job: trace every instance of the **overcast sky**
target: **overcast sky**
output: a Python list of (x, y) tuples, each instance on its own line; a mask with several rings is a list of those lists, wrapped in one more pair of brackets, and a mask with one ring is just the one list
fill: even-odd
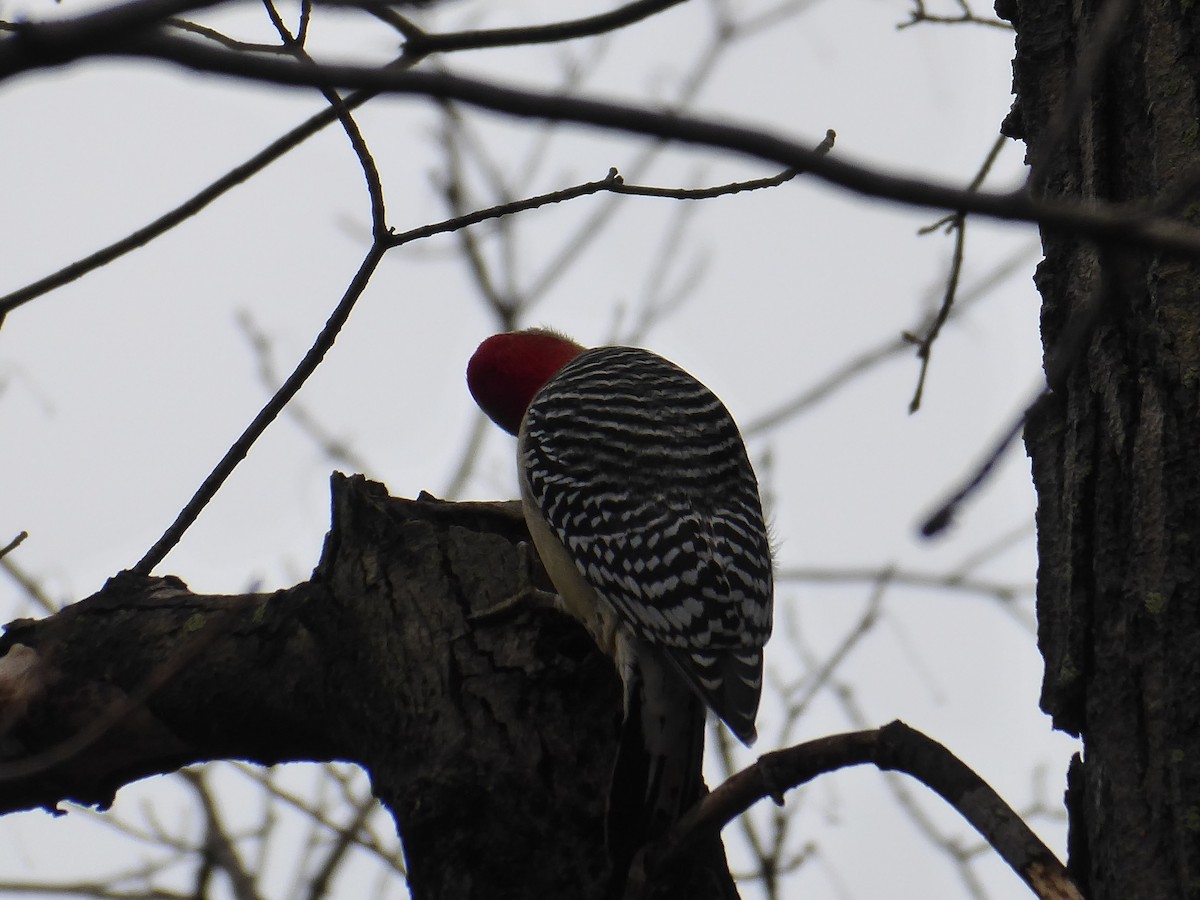
[[(153, 244), (9, 314), (0, 336), (0, 546), (22, 529), (31, 535), (11, 559), (62, 603), (81, 599), (142, 556), (269, 395), (245, 321), (263, 334), (280, 378), (301, 358), (369, 246), (369, 209), (359, 166), (343, 133), (330, 128)], [(500, 289), (527, 290), (580, 228), (597, 234), (524, 321), (553, 325), (592, 345), (629, 331), (658, 277), (665, 296), (680, 287), (686, 299), (638, 339), (707, 382), (745, 426), (773, 412), (855, 356), (918, 326), (939, 300), (953, 243), (946, 234), (917, 235), (939, 216), (860, 197), (805, 177), (778, 189), (694, 203), (621, 197), (601, 230), (587, 222), (613, 200), (599, 195), (524, 214), (511, 222), (511, 257), (491, 227), (476, 232)], [(915, 525), (986, 453), (1040, 383), (1034, 230), (970, 221), (962, 291), (989, 290), (953, 320), (935, 347), (921, 411), (907, 413), (919, 369), (914, 355), (895, 356), (808, 411), (747, 441), (770, 498), (779, 567), (883, 567), (946, 573), (1003, 535), (1026, 531), (976, 574), (998, 582), (1033, 585), (1033, 496), (1024, 450), (1018, 446), (944, 539), (923, 542)], [(186, 74), (160, 64), (105, 61), (19, 77), (1, 85), (0, 295), (41, 277), (152, 220), (323, 107), (318, 95)], [(965, 186), (988, 154), (1010, 102), (1012, 33), (992, 27), (925, 25), (897, 31), (911, 3), (825, 0), (719, 49), (691, 107), (698, 114), (757, 125), (814, 145), (832, 128), (843, 158)], [(329, 356), (297, 401), (397, 496), (446, 492), (479, 416), (462, 381), (467, 358), (496, 322), (450, 235), (394, 251), (383, 264)], [(840, 670), (871, 726), (901, 718), (949, 745), (1018, 808), (1059, 796), (1071, 744), (1036, 709), (1041, 673), (1028, 594), (1010, 604), (952, 591), (893, 587), (885, 596), (880, 621)], [(284, 587), (308, 577), (328, 524), (329, 458), (295, 419), (276, 421), (158, 572), (179, 575), (198, 592)], [(914, 830), (875, 771), (827, 777), (805, 793), (802, 840), (820, 845), (820, 857), (789, 882), (790, 897), (962, 896), (963, 881)], [(571, 63), (584, 73), (580, 92), (650, 105), (674, 101), (713, 39), (713, 4), (696, 0), (600, 43), (468, 53), (439, 60), (451, 70), (554, 91)], [(613, 166), (644, 184), (693, 187), (774, 174), (769, 167), (730, 155), (692, 150), (661, 153), (638, 172), (646, 141), (576, 128), (543, 129), (490, 114), (468, 113), (468, 131), (517, 198), (600, 178)], [(451, 214), (435, 186), (445, 177), (441, 114), (428, 103), (415, 99), (373, 101), (356, 116), (383, 172), (390, 224), (402, 231)], [(30, 813), (0, 823), (0, 879), (53, 875), (66, 845), (84, 873), (104, 871), (108, 834), (78, 813), (57, 821)], [(823, 659), (862, 615), (872, 587), (781, 582), (776, 601), (781, 630), (798, 628), (807, 649)], [(430, 29), (528, 24), (600, 11), (610, 4), (527, 0), (500, 4), (453, 2), (424, 20)], [(313, 48), (367, 61), (388, 59), (398, 40), (367, 16), (317, 11)], [(485, 500), (515, 495), (512, 439), (491, 428), (461, 496)], [(202, 19), (252, 41), (273, 39), (262, 12), (249, 4), (211, 12)], [(816, 701), (793, 741), (856, 727), (831, 694)], [(1025, 897), (1025, 888), (1001, 863), (983, 861), (974, 870), (994, 898)], [(0, 18), (73, 15), (83, 4), (0, 0)], [(986, 186), (999, 190), (1021, 183), (1023, 146), (1006, 146)], [(783, 634), (768, 649), (768, 672), (795, 679), (803, 662)], [(168, 819), (176, 808), (157, 780), (122, 792), (121, 804), (156, 803)], [(467, 208), (496, 203), (487, 172), (468, 161)], [(0, 572), (0, 610), (6, 619), (31, 612), (23, 592)], [(1037, 818), (1031, 824), (1063, 852), (1064, 824)], [(972, 839), (934, 799), (923, 804), (940, 825)], [(759, 751), (775, 738), (765, 705)], [(735, 4), (747, 18), (774, 3)], [(359, 896), (350, 876), (335, 896)]]

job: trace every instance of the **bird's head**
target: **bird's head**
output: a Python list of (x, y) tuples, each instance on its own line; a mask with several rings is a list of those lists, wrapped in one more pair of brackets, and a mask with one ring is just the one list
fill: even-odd
[(535, 328), (493, 335), (482, 342), (470, 359), (467, 369), (468, 387), (477, 404), (494, 422), (513, 435), (518, 434), (523, 417), (535, 395), (565, 365), (586, 349), (563, 335), (548, 329)]

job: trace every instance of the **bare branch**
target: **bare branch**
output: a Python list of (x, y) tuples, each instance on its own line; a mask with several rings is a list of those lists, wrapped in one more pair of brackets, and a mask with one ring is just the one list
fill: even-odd
[[(178, 206), (131, 234), (45, 277), (0, 297), (0, 317), (27, 302), (65, 285), (149, 243), (182, 222), (195, 215), (233, 188), (243, 183), (330, 124), (338, 120), (337, 113), (331, 108), (322, 111), (274, 141), (261, 151), (227, 173)], [(372, 92), (358, 92), (345, 99), (346, 108), (353, 109), (375, 96)]]
[(1004, 455), (1022, 433), (1027, 422), (1049, 409), (1065, 395), (1066, 381), (1074, 368), (1084, 356), (1093, 334), (1100, 323), (1111, 317), (1126, 301), (1120, 290), (1120, 278), (1116, 277), (1116, 270), (1127, 264), (1128, 254), (1123, 247), (1105, 241), (1099, 245), (1096, 262), (1099, 276), (1081, 308), (1073, 311), (1045, 366), (1046, 386), (1027, 406), (993, 449), (953, 495), (922, 523), (921, 532), (926, 538), (936, 535), (949, 525), (958, 509), (984, 482)]
[[(333, 435), (318, 418), (306, 407), (294, 399), (285, 406), (286, 413), (304, 433), (308, 435), (330, 461), (336, 465), (348, 467), (357, 473), (370, 475), (374, 468), (346, 441)], [(272, 360), (271, 342), (267, 335), (258, 325), (248, 310), (241, 310), (236, 317), (236, 321), (249, 343), (257, 361), (260, 381), (271, 392), (277, 391), (281, 383)]]
[(246, 52), (269, 53), (277, 53), (284, 54), (289, 52), (288, 47), (278, 44), (269, 44), (245, 42), (232, 38), (213, 28), (188, 20), (177, 18), (165, 19), (164, 24), (177, 29), (209, 39), (228, 49)]
[[(888, 174), (813, 151), (796, 142), (762, 130), (598, 100), (542, 94), (447, 74), (342, 65), (310, 65), (237, 53), (162, 34), (152, 34), (100, 48), (100, 54), (156, 59), (194, 69), (276, 84), (299, 86), (335, 86), (452, 100), (524, 118), (571, 122), (726, 150), (805, 171), (855, 192), (919, 207), (954, 210), (1002, 220), (1035, 223), (1099, 239), (1118, 240), (1128, 247), (1147, 247), (1190, 254), (1200, 253), (1200, 230), (1178, 220), (1154, 216), (1151, 204), (1064, 201), (1050, 198), (1035, 198), (1024, 191), (1001, 193), (976, 192), (922, 179)], [(31, 23), (21, 27), (26, 39), (14, 39), (14, 43), (52, 46), (30, 59), (0, 43), (0, 79), (23, 70), (66, 63), (50, 35), (36, 30), (49, 25)]]
[(752, 420), (741, 429), (746, 437), (760, 435), (814, 406), (858, 376), (872, 369), (878, 364), (905, 351), (911, 344), (902, 337), (894, 337), (857, 354), (841, 363), (831, 372), (815, 384), (780, 406)]
[(604, 191), (610, 191), (621, 182), (621, 177), (614, 168), (604, 179), (492, 207), (449, 219), (439, 223), (418, 227), (402, 233), (391, 235), (385, 239), (385, 246), (389, 249), (434, 235), (450, 232), (491, 219)]
[[(293, 809), (319, 825), (327, 824), (321, 812), (313, 808), (312, 804), (299, 795), (288, 791), (278, 785), (271, 776), (271, 770), (266, 770), (235, 762), (235, 769), (260, 787), (268, 797)], [(388, 871), (402, 878), (408, 878), (402, 857), (389, 853), (374, 834), (363, 826), (349, 838), (352, 842), (381, 861)]]
[[(359, 161), (366, 181), (370, 203), (373, 236), (377, 241), (387, 232), (384, 196), (380, 175), (370, 150), (344, 99), (332, 88), (321, 86), (320, 91), (337, 116)], [(302, 63), (312, 65), (314, 61), (304, 48), (303, 42), (290, 32), (271, 0), (266, 0), (265, 5), (269, 18), (279, 34), (285, 47)], [(306, 14), (301, 23), (306, 27), (307, 19)]]
[[(623, 184), (613, 189), (615, 193), (643, 196), (675, 199), (692, 200), (710, 199), (718, 197), (776, 187), (786, 183), (804, 172), (803, 168), (790, 168), (774, 176), (746, 181), (739, 181), (717, 186), (695, 189), (668, 188)], [(837, 134), (830, 128), (824, 138), (814, 149), (814, 153), (821, 155), (828, 153), (833, 147)]]
[(1031, 521), (1022, 521), (1019, 525), (1001, 534), (964, 558), (946, 574), (951, 578), (964, 578), (973, 570), (1020, 542), (1035, 534), (1035, 524)]
[[(901, 335), (884, 341), (849, 358), (815, 384), (773, 410), (763, 414), (747, 423), (742, 428), (743, 434), (749, 437), (763, 434), (821, 402), (856, 377), (869, 371), (878, 364), (905, 351), (911, 346), (911, 342)], [(1011, 273), (1021, 262), (1026, 260), (1035, 251), (1031, 248), (1020, 250), (994, 268), (969, 290), (961, 291), (951, 312), (951, 318), (970, 304), (978, 301), (1004, 277)]]
[(180, 777), (194, 789), (204, 812), (206, 831), (204, 850), (205, 859), (224, 871), (230, 882), (235, 900), (261, 900), (252, 875), (247, 870), (235, 845), (234, 840), (225, 827), (215, 802), (202, 773), (185, 769), (179, 772)]
[(27, 531), (21, 531), (6, 545), (0, 548), (0, 561), (11, 552), (21, 545), (29, 536)]
[[(561, 42), (617, 30), (657, 14), (679, 4), (685, 0), (638, 0), (603, 14), (541, 26), (528, 26), (488, 30), (465, 31), (439, 34), (428, 34), (406, 20), (402, 26), (391, 17), (386, 20), (401, 29), (406, 39), (404, 47), (406, 54), (424, 56), (432, 53), (498, 47)], [(374, 12), (387, 8), (374, 3), (363, 3), (364, 8)]]
[(104, 51), (109, 45), (122, 42), (156, 27), (175, 16), (221, 4), (227, 0), (128, 0), (122, 3), (72, 18), (53, 21), (12, 23), (6, 28), (13, 36), (0, 44), (0, 56), (6, 61), (3, 66), (6, 75), (46, 65), (59, 65)]
[(131, 571), (145, 575), (149, 574), (178, 542), (248, 452), (251, 447), (320, 364), (333, 344), (386, 251), (386, 247), (377, 241), (372, 245), (340, 301), (305, 356), (272, 397), (232, 445), (166, 531)]
[(1008, 602), (1021, 595), (1027, 595), (1033, 592), (1033, 585), (1023, 585), (972, 579), (961, 573), (929, 573), (891, 568), (855, 568), (790, 567), (780, 569), (775, 576), (780, 581), (801, 581), (831, 583), (874, 583), (885, 581), (896, 586), (931, 588), (977, 594)]
[(782, 804), (784, 793), (819, 776), (844, 767), (867, 764), (908, 774), (938, 793), (972, 825), (1040, 898), (1048, 900), (1082, 900), (1082, 896), (1057, 858), (999, 796), (983, 780), (942, 745), (897, 720), (879, 729), (835, 735), (763, 755), (755, 764), (739, 772), (700, 801), (661, 840), (645, 849), (633, 865), (626, 895), (627, 900), (641, 896), (657, 873), (667, 870), (704, 836), (713, 834), (760, 799), (769, 797)]
[(778, 743), (785, 743), (790, 740), (792, 732), (814, 698), (823, 689), (832, 682), (839, 666), (873, 629), (878, 620), (884, 596), (890, 584), (889, 574), (886, 570), (874, 580), (872, 592), (862, 613), (840, 642), (818, 664), (812, 660), (814, 671), (801, 681), (783, 688), (782, 693), (786, 703), (786, 717)]
[(974, 12), (964, 0), (959, 0), (960, 13), (956, 16), (950, 15), (940, 15), (931, 13), (927, 10), (924, 0), (914, 0), (914, 8), (910, 13), (910, 19), (897, 25), (897, 29), (901, 30), (919, 24), (971, 24), (988, 26), (1011, 31), (1012, 25), (997, 18), (980, 16)]
[(20, 587), (30, 600), (44, 611), (48, 613), (55, 613), (60, 606), (53, 600), (49, 596), (36, 581), (11, 559), (4, 555), (0, 560), (0, 569), (4, 570)]
[(371, 814), (378, 807), (378, 802), (372, 795), (353, 806), (354, 813), (350, 821), (344, 826), (336, 829), (336, 838), (332, 846), (310, 882), (308, 900), (321, 900), (329, 891), (331, 881), (339, 865), (356, 841), (359, 830), (363, 827)]
[(1010, 426), (963, 484), (922, 523), (920, 533), (925, 537), (934, 537), (947, 528), (952, 522), (960, 506), (981, 486), (1022, 433), (1027, 420), (1041, 405), (1050, 401), (1053, 396), (1048, 389), (1039, 393), (1037, 397)]
[[(920, 406), (929, 366), (932, 346), (939, 336), (953, 308), (958, 291), (964, 256), (967, 217), (959, 212), (926, 229), (922, 229), (922, 233), (928, 233), (948, 221), (948, 230), (954, 234), (954, 244), (951, 262), (941, 305), (928, 330), (923, 337), (908, 334), (904, 336), (918, 347), (918, 357), (921, 362), (917, 385), (909, 407), (910, 414), (916, 412)], [(967, 190), (978, 190), (1009, 139), (1000, 134), (995, 140), (979, 170)]]

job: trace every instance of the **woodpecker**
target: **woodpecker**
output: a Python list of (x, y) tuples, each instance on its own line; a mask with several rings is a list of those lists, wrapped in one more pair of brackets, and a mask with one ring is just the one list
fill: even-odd
[(701, 773), (706, 705), (748, 746), (755, 740), (765, 644), (771, 632), (773, 587), (770, 550), (757, 481), (735, 421), (722, 403), (705, 385), (666, 359), (642, 349), (617, 345), (588, 349), (550, 330), (534, 329), (491, 336), (481, 344), (468, 363), (467, 382), (475, 401), (492, 420), (518, 438), (518, 474), (525, 518), (536, 549), (566, 611), (583, 624), (602, 651), (613, 659), (624, 684), (624, 720), (609, 802), (608, 843), (615, 866), (626, 866), (639, 845), (662, 834), (703, 792)]

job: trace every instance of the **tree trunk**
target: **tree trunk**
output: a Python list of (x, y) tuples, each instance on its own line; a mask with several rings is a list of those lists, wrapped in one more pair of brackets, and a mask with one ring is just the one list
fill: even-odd
[[(1030, 419), (1026, 434), (1038, 497), (1038, 638), (1046, 663), (1042, 704), (1058, 727), (1083, 737), (1084, 753), (1073, 762), (1069, 794), (1071, 869), (1091, 900), (1126, 900), (1200, 897), (1200, 446), (1200, 279), (1195, 261), (1090, 244), (1068, 234), (1043, 231), (1045, 258), (1035, 279), (1043, 297), (1042, 334), (1051, 396)], [(1017, 28), (1016, 101), (1005, 131), (1027, 142), (1033, 189), (1053, 197), (1168, 203), (1194, 225), (1198, 209), (1182, 189), (1195, 177), (1200, 120), (1200, 14), (1191, 3), (1129, 2), (1119, 17), (1112, 2), (1003, 1), (996, 6)], [(1107, 51), (1097, 39), (1107, 14), (1115, 24)], [(1076, 80), (1088, 88), (1070, 113)]]

